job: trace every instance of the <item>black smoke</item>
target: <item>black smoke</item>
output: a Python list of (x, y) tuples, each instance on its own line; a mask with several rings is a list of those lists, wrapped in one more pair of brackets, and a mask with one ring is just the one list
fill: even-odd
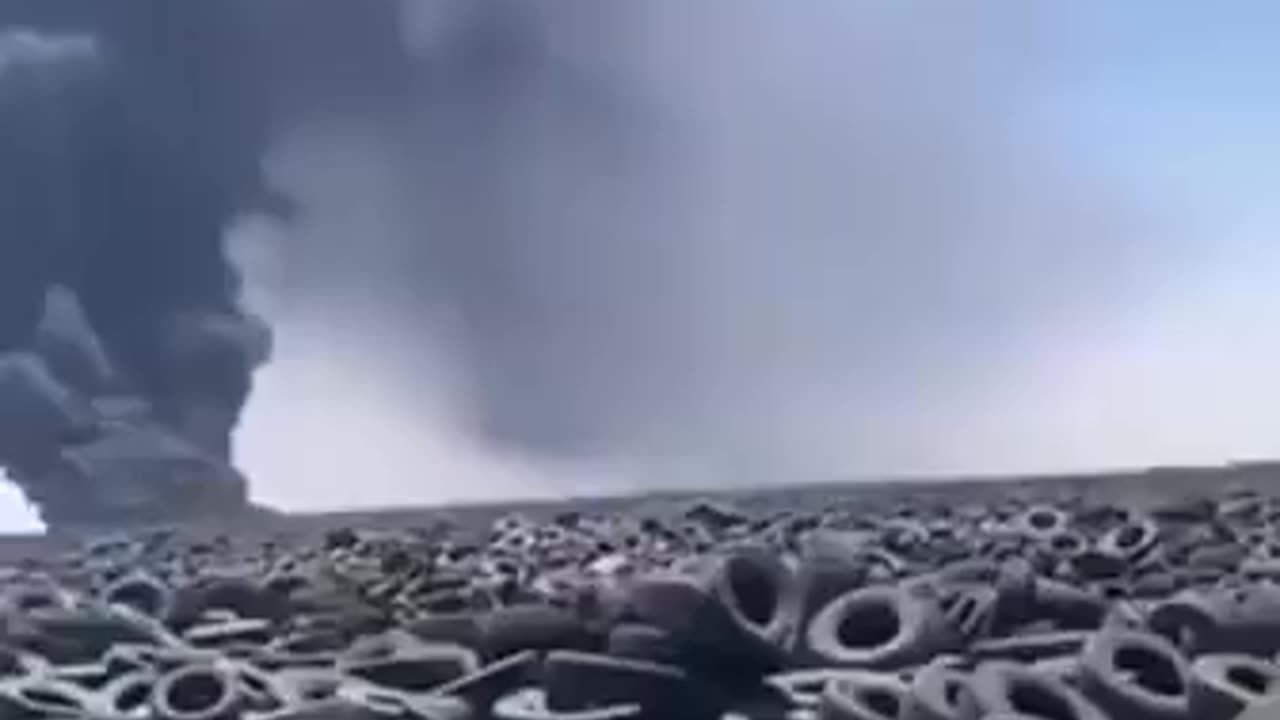
[(6, 0), (0, 4), (0, 266), (0, 351), (46, 342), (40, 328), (50, 289), (72, 298), (108, 366), (92, 382), (82, 373), (73, 379), (87, 395), (130, 395), (144, 398), (159, 417), (223, 456), (230, 454), (231, 434), (251, 389), (253, 371), (269, 355), (270, 331), (241, 307), (239, 275), (224, 253), (224, 235), (236, 216), (253, 210), (287, 214), (291, 208), (262, 184), (261, 159), (273, 138), (303, 117), (389, 102), (398, 65), (397, 8), (393, 2), (281, 2), (177, 0)]

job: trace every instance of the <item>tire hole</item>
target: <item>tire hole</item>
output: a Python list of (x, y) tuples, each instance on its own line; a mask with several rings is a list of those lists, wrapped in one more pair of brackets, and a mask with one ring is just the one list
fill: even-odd
[(1181, 695), (1184, 691), (1183, 682), (1173, 661), (1161, 654), (1145, 647), (1130, 646), (1119, 648), (1115, 655), (1115, 664), (1118, 669), (1132, 674), (1133, 680), (1142, 687), (1155, 693), (1168, 696)]
[(167, 695), (168, 704), (178, 711), (185, 713), (193, 713), (216, 706), (222, 699), (226, 691), (226, 686), (221, 677), (205, 672), (189, 672), (174, 680), (170, 686)]
[(726, 572), (729, 589), (733, 596), (733, 601), (746, 619), (757, 626), (767, 626), (773, 620), (778, 604), (778, 592), (774, 577), (755, 563), (746, 559), (731, 559), (727, 564)]
[(1229, 667), (1226, 673), (1226, 679), (1235, 685), (1244, 689), (1255, 695), (1266, 695), (1271, 687), (1271, 678), (1255, 668), (1242, 665)]
[(866, 688), (860, 694), (862, 703), (877, 714), (886, 718), (897, 718), (900, 711), (900, 701), (898, 695), (889, 690), (882, 688)]
[(1016, 682), (1010, 687), (1008, 699), (1013, 709), (1018, 713), (1046, 720), (1077, 720), (1076, 715), (1071, 705), (1065, 698), (1042, 685), (1034, 683)]
[(837, 636), (840, 643), (846, 647), (859, 649), (874, 648), (888, 644), (897, 636), (901, 629), (901, 621), (896, 608), (888, 602), (877, 600), (852, 608), (837, 628)]

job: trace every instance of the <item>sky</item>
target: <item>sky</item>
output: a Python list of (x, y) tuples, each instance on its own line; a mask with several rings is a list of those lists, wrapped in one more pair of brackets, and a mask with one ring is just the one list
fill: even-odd
[(1265, 69), (1278, 59), (1263, 30), (1280, 11), (1267, 3), (1234, 3), (1213, 7), (1187, 3), (1084, 3), (1070, 26), (1071, 46), (1045, 89), (1040, 112), (1065, 135), (1068, 146), (1122, 185), (1131, 198), (1156, 208), (1180, 226), (1161, 253), (1152, 252), (1149, 290), (1114, 303), (1110, 321), (1080, 336), (1065, 335), (1047, 343), (1033, 375), (1064, 380), (1047, 405), (1056, 417), (1046, 429), (1033, 426), (1022, 464), (1105, 465), (1145, 463), (1201, 463), (1277, 456), (1275, 428), (1280, 388), (1271, 371), (1280, 355), (1273, 319), (1278, 296), (1270, 279), (1280, 266), (1280, 250), (1273, 241), (1280, 216), (1271, 198), (1280, 185), (1280, 149), (1274, 130), (1280, 117), (1280, 82)]
[[(1125, 2), (1025, 3), (793, 3), (655, 0), (640, 11), (547, 11), (528, 21), (546, 34), (527, 76), (460, 69), (484, 89), (436, 93), (394, 130), (349, 123), (310, 128), (283, 141), (266, 166), (309, 210), (296, 227), (248, 217), (231, 229), (227, 247), (247, 274), (247, 304), (267, 316), (278, 333), (275, 361), (262, 370), (237, 438), (238, 457), (261, 501), (296, 510), (820, 479), (1048, 471), (1280, 458), (1280, 335), (1276, 329), (1280, 168), (1280, 52), (1267, 37), (1280, 12), (1272, 3)], [(425, 58), (441, 57), (448, 2), (417, 2), (438, 32), (415, 35)], [(0, 495), (0, 526), (22, 529), (32, 522), (16, 492)]]

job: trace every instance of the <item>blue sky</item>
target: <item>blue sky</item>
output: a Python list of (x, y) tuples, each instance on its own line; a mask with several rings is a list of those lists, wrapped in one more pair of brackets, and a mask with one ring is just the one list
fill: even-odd
[(1150, 195), (1173, 193), (1187, 213), (1233, 235), (1264, 232), (1273, 218), (1274, 193), (1280, 186), (1280, 75), (1275, 72), (1280, 56), (1272, 33), (1280, 19), (1280, 6), (1265, 2), (1205, 3), (1137, 0), (1117, 3), (1099, 2), (1071, 3), (1063, 48), (1046, 89), (1047, 112), (1061, 115), (1059, 122), (1085, 153), (1127, 182), (1131, 192)]
[(1128, 197), (1156, 209), (1181, 228), (1165, 237), (1167, 266), (1160, 279), (1170, 303), (1184, 302), (1201, 307), (1235, 298), (1261, 313), (1270, 313), (1280, 301), (1280, 289), (1272, 291), (1272, 279), (1280, 269), (1280, 203), (1280, 89), (1280, 51), (1270, 35), (1280, 18), (1280, 5), (1264, 2), (1209, 3), (1136, 1), (1071, 3), (1067, 50), (1061, 55), (1052, 81), (1045, 84), (1040, 120), (1060, 126), (1064, 142), (1119, 184)]
[[(1110, 313), (1115, 325), (1075, 347), (1094, 361), (1074, 364), (1083, 391), (1106, 388), (1107, 404), (1119, 417), (1101, 418), (1096, 409), (1083, 424), (1115, 430), (1119, 447), (1087, 446), (1074, 450), (1083, 464), (1141, 462), (1213, 462), (1235, 458), (1280, 456), (1278, 392), (1275, 369), (1280, 361), (1280, 242), (1280, 73), (1280, 47), (1273, 41), (1280, 5), (1264, 2), (1209, 3), (1138, 1), (1062, 3), (1052, 70), (1038, 87), (1033, 122), (1053, 125), (1065, 148), (1112, 180), (1128, 199), (1154, 210), (1171, 228), (1148, 256), (1148, 291)], [(1076, 356), (1063, 353), (1062, 366)]]

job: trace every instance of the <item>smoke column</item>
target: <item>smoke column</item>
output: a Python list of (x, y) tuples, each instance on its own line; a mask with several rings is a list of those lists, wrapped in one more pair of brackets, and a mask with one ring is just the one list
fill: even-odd
[[(5, 351), (0, 406), (0, 465), (57, 522), (86, 521), (101, 509), (50, 479), (59, 475), (62, 453), (104, 447), (109, 462), (144, 446), (100, 444), (103, 419), (126, 400), (217, 459), (232, 454), (232, 435), (249, 394), (253, 370), (269, 357), (270, 333), (240, 303), (240, 278), (224, 252), (226, 230), (238, 214), (273, 204), (260, 183), (260, 163), (271, 138), (301, 117), (350, 112), (393, 100), (396, 74), (402, 68), (393, 3), (12, 0), (0, 7), (0, 351)], [(80, 418), (40, 437), (30, 411), (35, 396), (65, 398)], [(306, 13), (347, 50), (340, 64), (325, 55), (338, 48), (297, 23)], [(186, 494), (203, 499), (202, 487)]]
[[(633, 5), (477, 0), (209, 2), (16, 0), (4, 6), (4, 22), (97, 39), (117, 113), (50, 113), (80, 121), (52, 142), (12, 142), (6, 152), (47, 152), (29, 164), (87, 179), (68, 198), (54, 176), (40, 218), (70, 217), (90, 228), (98, 281), (76, 289), (109, 355), (150, 395), (228, 396), (212, 423), (229, 429), (249, 387), (241, 366), (192, 362), (182, 351), (222, 326), (189, 322), (189, 312), (256, 310), (276, 331), (275, 359), (261, 371), (234, 449), (261, 499), (291, 508), (767, 481), (972, 468), (966, 430), (987, 416), (991, 395), (1047, 337), (1089, 327), (1150, 287), (1147, 260), (1170, 246), (1169, 220), (1119, 195), (1101, 175), (1065, 152), (1035, 104), (1069, 24), (1012, 1), (956, 10), (929, 3), (778, 3), (767, 0), (653, 0)], [(259, 173), (294, 202), (297, 212), (279, 219), (260, 213)], [(6, 262), (6, 291), (51, 275)], [(102, 147), (131, 179), (99, 169)], [(5, 120), (37, 128), (18, 101)], [(70, 268), (36, 253), (22, 262)], [(36, 307), (31, 291), (5, 311)], [(996, 436), (985, 456), (1004, 453)]]
[[(308, 502), (319, 505), (674, 486), (769, 482), (858, 474), (975, 470), (958, 431), (983, 416), (989, 395), (1049, 329), (1070, 333), (1112, 312), (1112, 301), (1146, 291), (1141, 262), (1170, 238), (1161, 218), (1121, 196), (1099, 175), (1057, 151), (1052, 126), (1032, 118), (1035, 85), (1053, 71), (1057, 22), (1015, 2), (947, 10), (939, 4), (660, 0), (638, 3), (407, 2), (403, 31), (417, 57), (414, 113), (374, 129), (355, 121), (311, 127), (277, 148), (270, 166), (310, 219), (293, 229), (249, 222), (233, 240), (255, 296), (280, 331), (279, 358), (265, 372), (245, 429), (244, 460), (272, 498), (300, 497), (288, 476), (309, 478)], [(286, 453), (273, 435), (287, 426), (315, 454)]]

